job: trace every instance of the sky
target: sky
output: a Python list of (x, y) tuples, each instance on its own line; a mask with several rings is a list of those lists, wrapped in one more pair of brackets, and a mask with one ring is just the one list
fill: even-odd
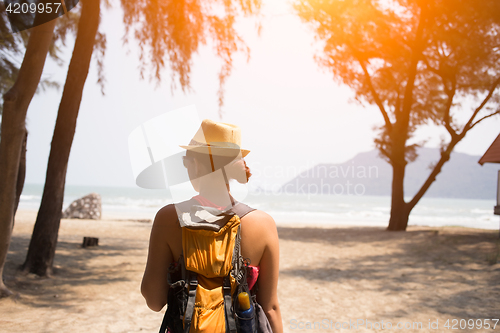
[[(332, 74), (320, 68), (313, 59), (320, 49), (312, 30), (293, 13), (289, 2), (282, 0), (264, 0), (261, 19), (262, 29), (258, 35), (255, 18), (245, 19), (238, 23), (238, 30), (250, 49), (250, 61), (243, 54), (235, 55), (233, 72), (225, 84), (225, 101), (222, 120), (217, 112), (218, 71), (221, 65), (210, 46), (203, 46), (194, 57), (191, 78), (192, 91), (185, 93), (180, 89), (172, 90), (170, 84), (170, 72), (168, 68), (162, 72), (164, 80), (159, 87), (153, 82), (140, 79), (137, 47), (132, 39), (125, 47), (122, 40), (124, 32), (119, 6), (103, 10), (100, 30), (107, 34), (107, 47), (104, 69), (106, 80), (104, 97), (97, 82), (97, 69), (95, 58), (92, 63), (84, 91), (68, 168), (66, 184), (77, 185), (134, 187), (135, 183), (128, 150), (128, 136), (136, 128), (151, 118), (185, 106), (195, 105), (200, 119), (208, 118), (239, 125), (242, 131), (242, 147), (251, 151), (246, 160), (254, 175), (253, 184), (265, 187), (283, 183), (318, 163), (343, 163), (359, 153), (374, 149), (374, 126), (380, 125), (384, 119), (374, 106), (365, 106), (352, 102), (353, 93), (349, 88), (335, 83)], [(35, 96), (28, 111), (27, 123), (28, 133), (26, 184), (43, 184), (57, 111), (63, 89), (46, 91)], [(454, 150), (473, 155), (482, 155), (499, 133), (500, 121), (498, 117), (484, 122), (471, 131)], [(71, 38), (63, 52), (64, 66), (57, 66), (51, 59), (47, 61), (43, 76), (64, 84), (73, 44)], [(427, 127), (417, 133), (417, 140), (427, 140), (426, 147), (436, 147), (445, 133), (442, 129)]]

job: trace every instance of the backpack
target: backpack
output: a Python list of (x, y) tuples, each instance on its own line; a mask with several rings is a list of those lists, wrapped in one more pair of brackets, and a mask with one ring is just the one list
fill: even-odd
[[(182, 229), (182, 254), (178, 261), (171, 264), (168, 273), (168, 282), (170, 286), (168, 294), (167, 309), (159, 333), (181, 333), (198, 332), (217, 333), (222, 332), (239, 333), (241, 321), (246, 320), (237, 316), (238, 306), (237, 297), (239, 293), (246, 292), (250, 295), (247, 282), (247, 271), (248, 261), (241, 256), (241, 248), (240, 219), (254, 209), (242, 203), (238, 202), (230, 209), (222, 213), (215, 208), (201, 206), (192, 199), (176, 205), (179, 213), (179, 219)], [(271, 332), (269, 323), (261, 307), (256, 301), (256, 285), (250, 298), (254, 308), (255, 324), (252, 328), (252, 333)]]

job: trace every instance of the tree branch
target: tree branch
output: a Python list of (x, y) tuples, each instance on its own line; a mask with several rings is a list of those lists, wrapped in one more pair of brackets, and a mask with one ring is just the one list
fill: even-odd
[(444, 79), (443, 75), (442, 74), (439, 70), (432, 67), (429, 63), (426, 57), (422, 57), (422, 61), (423, 61), (427, 68), (429, 70), (433, 73), (437, 75), (443, 79)]
[(387, 128), (389, 133), (392, 129), (393, 125), (383, 104), (373, 85), (370, 74), (369, 74), (367, 69), (366, 66), (362, 60), (358, 58), (358, 61), (363, 70), (369, 89), (378, 107), (382, 114)]
[(462, 130), (460, 134), (455, 134), (455, 136), (452, 135), (451, 141), (446, 148), (441, 154), (441, 157), (437, 164), (434, 167), (431, 173), (424, 183), (420, 189), (409, 203), (410, 210), (415, 206), (435, 180), (437, 175), (441, 172), (442, 166), (450, 159), (450, 155), (457, 143), (461, 141), (465, 136), (467, 132), (480, 122), (484, 120), (497, 114), (500, 114), (500, 110), (488, 115), (481, 118), (474, 123), (472, 123), (473, 119), (477, 116), (477, 114), (486, 104), (491, 98), (495, 90), (500, 83), (500, 77), (495, 80), (495, 81), (490, 89), (488, 94), (482, 102), (480, 106), (476, 110)]
[[(454, 96), (456, 93), (456, 81), (455, 77), (451, 77), (445, 73), (441, 70), (436, 69), (431, 66), (428, 61), (425, 57), (422, 58), (423, 62), (431, 72), (437, 75), (441, 80), (443, 84), (446, 93), (448, 97), (444, 111), (443, 122), (445, 127), (451, 136), (452, 138), (458, 135), (451, 125), (450, 120), (450, 112), (453, 101)], [(451, 84), (451, 88), (448, 89), (448, 82), (452, 83)]]
[(476, 125), (485, 119), (486, 119), (493, 116), (500, 114), (500, 110), (497, 110), (497, 111), (493, 113), (483, 117), (475, 122), (470, 126), (469, 130), (471, 129)]
[[(488, 94), (481, 103), (478, 108), (477, 107), (469, 120), (464, 127), (462, 131), (463, 135), (472, 128), (474, 119), (477, 115), (488, 102), (491, 98), (492, 97), (494, 92), (500, 83), (500, 75), (494, 82), (490, 88)], [(482, 122), (483, 119), (478, 120)]]
[(447, 92), (448, 99), (447, 100), (444, 112), (443, 120), (445, 128), (446, 128), (450, 135), (451, 135), (452, 139), (458, 136), (457, 132), (453, 128), (451, 125), (450, 120), (450, 112), (453, 101), (454, 96), (456, 92), (456, 82), (454, 79), (452, 82), (452, 88), (449, 90)]
[(404, 138), (406, 142), (406, 139), (408, 126), (410, 118), (410, 115), (413, 103), (413, 91), (415, 86), (415, 82), (417, 74), (418, 63), (423, 57), (423, 39), (424, 30), (427, 20), (427, 12), (425, 8), (422, 8), (421, 11), (416, 33), (414, 42), (412, 48), (411, 60), (408, 74), (408, 78), (403, 97), (403, 103), (401, 112), (396, 114), (402, 115), (396, 121), (401, 124), (399, 126), (402, 136), (404, 132)]
[(414, 207), (423, 196), (435, 180), (437, 175), (440, 173), (443, 166), (449, 159), (450, 155), (453, 150), (455, 146), (463, 137), (457, 136), (452, 139), (444, 151), (441, 152), (441, 157), (424, 183), (419, 190), (408, 204), (409, 209), (412, 210)]

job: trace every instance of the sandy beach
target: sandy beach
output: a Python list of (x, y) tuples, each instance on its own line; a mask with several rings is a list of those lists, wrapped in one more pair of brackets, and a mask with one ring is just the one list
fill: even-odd
[[(386, 331), (431, 332), (461, 331), (468, 332), (489, 332), (493, 329), (483, 329), (486, 323), (493, 325), (500, 316), (500, 273), (498, 231), (492, 231), (454, 227), (434, 228), (426, 227), (409, 227), (407, 232), (388, 233), (383, 228), (363, 227), (306, 227), (279, 225), (281, 259), (279, 289), (285, 332), (353, 331), (358, 332)], [(105, 215), (103, 220), (62, 220), (55, 262), (55, 275), (46, 280), (32, 275), (21, 275), (17, 270), (25, 257), (37, 212), (20, 211), (17, 216), (5, 272), (5, 283), (17, 295), (0, 301), (0, 332), (157, 332), (163, 316), (148, 309), (139, 291), (140, 283), (145, 264), (151, 223), (116, 218)], [(80, 246), (84, 236), (99, 237), (99, 246), (85, 249)], [(494, 330), (500, 331), (500, 323)]]

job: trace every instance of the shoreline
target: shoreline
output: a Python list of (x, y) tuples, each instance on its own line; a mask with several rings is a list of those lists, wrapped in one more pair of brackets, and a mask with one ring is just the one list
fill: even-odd
[[(314, 196), (300, 195), (277, 195), (270, 196), (249, 194), (239, 199), (253, 207), (260, 209), (272, 216), (278, 224), (323, 225), (353, 225), (386, 227), (390, 217), (390, 196), (336, 196), (318, 195)], [(429, 198), (423, 197), (410, 215), (409, 225), (422, 225), (434, 227), (456, 225), (489, 230), (499, 230), (500, 217), (493, 214), (493, 208), (496, 200), (473, 199)], [(76, 188), (69, 186), (65, 194), (65, 208), (75, 199), (91, 192), (99, 192), (102, 198), (102, 210), (105, 218), (114, 219), (153, 219), (157, 211), (172, 200), (166, 191), (154, 191), (137, 188), (125, 188), (119, 190), (115, 188), (97, 187)], [(28, 186), (21, 200), (20, 209), (37, 210), (40, 204), (41, 188), (32, 188)]]
[[(294, 221), (289, 219), (284, 220), (276, 216), (275, 220), (277, 227), (314, 228), (341, 228), (358, 227), (362, 228), (366, 227), (381, 228), (385, 229), (388, 225), (388, 221), (371, 221), (369, 222), (360, 220), (340, 221), (325, 221), (305, 222), (303, 220), (298, 219)], [(137, 212), (103, 211), (103, 213), (101, 221), (137, 222), (153, 224), (152, 223), (155, 217), (156, 212)], [(494, 221), (495, 225), (487, 228), (459, 225), (461, 224), (440, 225), (436, 223), (431, 223), (427, 224), (423, 223), (416, 224), (408, 223), (408, 230), (411, 228), (462, 228), (476, 230), (495, 231), (499, 232), (500, 228), (500, 216), (492, 215), (491, 219), (494, 220), (498, 219), (498, 222)], [(37, 210), (31, 209), (20, 208), (18, 212), (21, 214), (26, 214), (36, 219)], [(272, 213), (269, 214), (274, 217)]]

